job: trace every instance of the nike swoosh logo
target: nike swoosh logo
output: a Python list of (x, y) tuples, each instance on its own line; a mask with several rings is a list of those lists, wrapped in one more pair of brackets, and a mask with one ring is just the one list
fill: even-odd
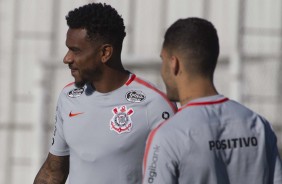
[(69, 115), (69, 117), (73, 117), (79, 115), (84, 113), (82, 112), (74, 113), (70, 112)]

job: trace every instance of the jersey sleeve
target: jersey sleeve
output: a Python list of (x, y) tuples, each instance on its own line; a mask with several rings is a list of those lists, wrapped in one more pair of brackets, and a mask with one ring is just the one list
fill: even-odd
[[(282, 182), (282, 164), (277, 145), (277, 138), (274, 131), (273, 130), (269, 123), (265, 120), (267, 122), (266, 131), (267, 140), (266, 141), (267, 150), (268, 160), (270, 167), (270, 172), (271, 176), (272, 174), (274, 175), (270, 177), (270, 183), (279, 184), (281, 184)], [(273, 182), (272, 180), (273, 177)]]
[(157, 132), (159, 128), (155, 128), (150, 134), (147, 140), (146, 148), (143, 163), (143, 184), (177, 184), (178, 182), (178, 163), (179, 162), (172, 158), (176, 158), (173, 152), (168, 150), (173, 150), (173, 148), (166, 149), (172, 145), (166, 141), (166, 136), (162, 136), (161, 132)]
[(278, 149), (277, 144), (277, 138), (273, 129), (268, 121), (262, 117), (260, 117), (263, 123), (264, 123), (265, 131), (265, 142), (266, 150), (267, 162), (267, 166), (269, 169), (269, 178), (268, 183), (281, 184), (282, 182), (282, 164)]
[(281, 184), (282, 182), (282, 165), (281, 158), (280, 158), (278, 150), (276, 149), (275, 163), (274, 176), (274, 182), (272, 183), (277, 184)]
[(61, 116), (62, 105), (61, 102), (62, 98), (62, 94), (61, 94), (58, 101), (56, 109), (55, 121), (55, 125), (52, 139), (52, 143), (51, 147), (49, 151), (54, 155), (59, 156), (64, 156), (69, 155), (69, 148), (64, 137), (63, 128), (63, 120)]
[(176, 104), (175, 104), (171, 102), (163, 95), (159, 95), (153, 99), (148, 106), (147, 112), (148, 116), (148, 121), (150, 130), (152, 130), (157, 127), (160, 123), (168, 119), (174, 115), (177, 110)]

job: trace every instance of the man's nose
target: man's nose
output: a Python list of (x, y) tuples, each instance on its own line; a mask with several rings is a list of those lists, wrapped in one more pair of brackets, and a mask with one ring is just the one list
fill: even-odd
[(63, 60), (63, 61), (65, 64), (69, 64), (73, 63), (73, 58), (71, 53), (69, 52), (71, 51), (68, 51), (65, 56)]

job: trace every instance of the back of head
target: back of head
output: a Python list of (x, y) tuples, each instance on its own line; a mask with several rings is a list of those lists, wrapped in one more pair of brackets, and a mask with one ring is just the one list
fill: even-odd
[(168, 51), (180, 53), (184, 58), (184, 63), (185, 67), (188, 72), (203, 76), (208, 77), (212, 79), (213, 75), (216, 65), (219, 53), (219, 42), (216, 29), (214, 27), (209, 21), (199, 18), (191, 17), (193, 18), (180, 19), (170, 26), (166, 32), (164, 40), (163, 48), (167, 49)]
[(69, 12), (67, 16), (66, 15), (67, 24), (71, 29), (75, 29), (79, 28), (86, 29), (88, 35), (91, 40), (99, 41), (105, 43), (111, 44), (121, 49), (123, 40), (126, 35), (124, 23), (122, 18), (114, 8), (109, 5), (98, 3), (91, 3), (75, 9)]

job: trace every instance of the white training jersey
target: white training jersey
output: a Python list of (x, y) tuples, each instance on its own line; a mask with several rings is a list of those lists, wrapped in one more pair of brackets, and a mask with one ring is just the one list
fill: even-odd
[(56, 123), (52, 145), (49, 152), (54, 155), (61, 156), (70, 155), (70, 161), (69, 184), (140, 184), (142, 179), (142, 163), (146, 141), (149, 132), (163, 121), (173, 115), (176, 111), (176, 107), (168, 101), (164, 94), (148, 83), (132, 74), (130, 74), (129, 80), (121, 87), (109, 93), (100, 93), (94, 90), (90, 85), (86, 85), (82, 88), (76, 88), (73, 83), (65, 87), (59, 97), (56, 116)]
[(220, 95), (196, 99), (184, 106), (171, 118), (163, 123), (151, 132), (148, 138), (143, 165), (144, 173), (143, 184), (157, 184), (274, 184), (282, 184), (282, 169), (281, 162), (276, 143), (276, 137), (269, 123), (262, 117), (240, 104)]

